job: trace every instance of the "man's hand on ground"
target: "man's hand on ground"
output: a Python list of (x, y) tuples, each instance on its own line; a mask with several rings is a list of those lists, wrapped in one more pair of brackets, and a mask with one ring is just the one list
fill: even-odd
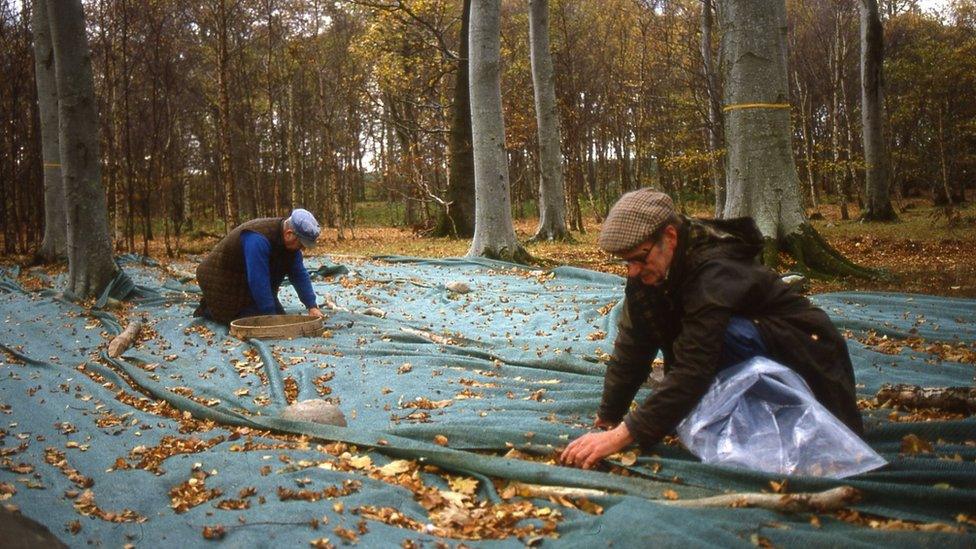
[(324, 315), (322, 311), (317, 307), (313, 307), (313, 308), (308, 309), (308, 314), (314, 317), (318, 317), (320, 318), (324, 317)]
[(592, 468), (602, 459), (621, 450), (634, 440), (625, 423), (621, 423), (611, 430), (603, 432), (588, 433), (571, 442), (561, 454), (560, 459), (563, 464), (588, 469)]

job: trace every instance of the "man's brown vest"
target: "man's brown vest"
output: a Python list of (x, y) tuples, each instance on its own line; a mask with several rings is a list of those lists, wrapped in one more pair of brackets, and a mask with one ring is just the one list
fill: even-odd
[(294, 257), (294, 253), (287, 250), (284, 246), (282, 231), (283, 218), (260, 218), (243, 223), (226, 235), (204, 259), (197, 268), (197, 280), (203, 295), (203, 300), (213, 319), (223, 323), (228, 323), (238, 317), (241, 310), (254, 304), (247, 281), (243, 250), (240, 239), (241, 233), (246, 230), (263, 235), (271, 244), (270, 266), (285, 268)]

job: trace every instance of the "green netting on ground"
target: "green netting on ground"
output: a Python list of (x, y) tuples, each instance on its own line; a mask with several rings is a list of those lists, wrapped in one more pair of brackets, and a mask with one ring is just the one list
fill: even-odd
[[(147, 315), (153, 336), (114, 361), (103, 354), (107, 338), (121, 330), (112, 313), (87, 311), (48, 292), (25, 292), (12, 269), (0, 276), (0, 345), (6, 352), (0, 371), (1, 481), (17, 488), (8, 501), (73, 545), (202, 545), (204, 526), (223, 524), (227, 542), (243, 546), (302, 545), (324, 537), (341, 544), (336, 526), (356, 530), (363, 517), (351, 512), (361, 506), (390, 507), (419, 524), (430, 523), (429, 511), (406, 489), (363, 473), (403, 457), (478, 480), (477, 502), (501, 500), (490, 478), (605, 490), (612, 495), (597, 498), (605, 513), (595, 515), (537, 500), (564, 515), (558, 530), (560, 546), (751, 545), (760, 536), (776, 544), (973, 545), (973, 534), (873, 530), (823, 515), (815, 526), (807, 514), (790, 515), (755, 509), (690, 510), (664, 506), (665, 494), (685, 499), (734, 492), (769, 490), (770, 475), (702, 465), (682, 448), (664, 445), (626, 468), (632, 476), (571, 469), (502, 456), (513, 447), (528, 455), (547, 456), (587, 429), (600, 398), (604, 359), (611, 350), (623, 279), (570, 267), (538, 272), (500, 262), (387, 257), (338, 265), (313, 258), (309, 263), (317, 293), (344, 309), (329, 314), (325, 338), (240, 342), (217, 325), (192, 319), (196, 288), (157, 266), (130, 260), (124, 265), (130, 279), (117, 285), (117, 293), (134, 292), (136, 304), (129, 316)], [(868, 413), (866, 440), (891, 463), (884, 469), (844, 481), (865, 493), (856, 511), (912, 521), (956, 524), (958, 515), (976, 511), (976, 420), (893, 423), (885, 409)], [(842, 329), (950, 342), (976, 340), (976, 302), (923, 296), (846, 293), (815, 296)], [(884, 382), (936, 386), (969, 386), (976, 372), (972, 364), (939, 361), (924, 353), (881, 354), (850, 340), (860, 391), (870, 397)], [(275, 419), (296, 389), (298, 400), (323, 397), (338, 402), (350, 425), (340, 428)], [(223, 495), (179, 513), (171, 507), (171, 490), (192, 478), (194, 470), (207, 471), (206, 489), (221, 489)], [(359, 543), (395, 546), (408, 539), (427, 544), (439, 537), (367, 519)], [(213, 445), (166, 459), (155, 472), (140, 468), (140, 449), (192, 438)], [(349, 495), (314, 502), (279, 499), (279, 488), (321, 490), (353, 479), (363, 484)], [(216, 420), (220, 425), (203, 433), (184, 432), (186, 419), (163, 417), (145, 406), (163, 398), (191, 418)], [(259, 436), (237, 438), (241, 427), (311, 435), (311, 443), (272, 448), (279, 441)], [(85, 491), (70, 470), (91, 479), (94, 505), (111, 515), (93, 519), (74, 493)], [(246, 510), (225, 510), (214, 506), (248, 486), (256, 489)], [(902, 439), (911, 433), (932, 443), (933, 452), (901, 456)], [(813, 491), (837, 486), (837, 481), (792, 477), (789, 491)], [(315, 448), (328, 440), (356, 445), (344, 459)], [(453, 543), (520, 546), (526, 539), (448, 540)], [(420, 472), (423, 482), (451, 491), (442, 473)], [(291, 288), (283, 290), (282, 302), (297, 313), (301, 306)], [(126, 508), (147, 519), (143, 522), (113, 522)], [(462, 280), (473, 289), (467, 294), (451, 293), (444, 284)], [(372, 466), (356, 470), (349, 462), (368, 455)], [(65, 530), (77, 519), (82, 529), (75, 534)], [(447, 447), (433, 443), (438, 434), (447, 438)], [(138, 407), (122, 393), (145, 399)], [(538, 518), (518, 523), (542, 525)]]

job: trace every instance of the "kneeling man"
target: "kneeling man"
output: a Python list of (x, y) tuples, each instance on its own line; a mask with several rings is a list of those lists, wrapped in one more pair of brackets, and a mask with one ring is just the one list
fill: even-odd
[[(791, 368), (804, 379), (816, 399), (858, 435), (864, 430), (856, 403), (853, 370), (845, 341), (825, 313), (757, 260), (762, 248), (762, 237), (753, 219), (701, 220), (678, 215), (669, 196), (648, 188), (624, 194), (611, 210), (598, 237), (600, 248), (626, 261), (628, 279), (612, 357), (606, 370), (603, 394), (595, 425), (602, 430), (575, 439), (560, 455), (563, 463), (588, 469), (636, 440), (645, 450), (658, 442), (695, 408), (720, 370), (756, 356), (765, 356)], [(652, 361), (660, 350), (664, 359), (664, 379), (658, 388), (635, 410), (627, 412), (641, 384), (648, 378)]]
[(320, 233), (319, 224), (311, 213), (303, 209), (295, 209), (288, 218), (265, 218), (248, 221), (235, 228), (217, 244), (198, 266), (197, 280), (202, 292), (201, 302), (194, 315), (209, 318), (226, 324), (237, 318), (259, 315), (282, 314), (284, 310), (276, 295), (286, 275), (312, 316), (324, 316), (316, 303), (316, 298), (303, 260), (302, 249), (313, 247)]

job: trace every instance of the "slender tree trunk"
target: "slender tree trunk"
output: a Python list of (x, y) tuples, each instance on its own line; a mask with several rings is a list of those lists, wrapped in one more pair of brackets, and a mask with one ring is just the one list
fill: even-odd
[(878, 10), (878, 0), (860, 0), (862, 127), (865, 168), (865, 185), (866, 207), (861, 219), (876, 221), (889, 221), (897, 218), (891, 203), (889, 192), (888, 163), (884, 148), (883, 119), (883, 68), (884, 46), (883, 29)]
[(88, 298), (101, 292), (115, 275), (118, 270), (113, 258), (107, 220), (104, 191), (101, 180), (97, 117), (90, 57), (87, 41), (83, 8), (80, 0), (47, 0), (49, 21), (55, 61), (59, 106), (61, 163), (64, 180), (69, 271), (66, 294), (79, 298)]
[(846, 176), (844, 189), (849, 202), (856, 202), (860, 210), (863, 210), (864, 204), (862, 193), (860, 191), (859, 175), (854, 163), (856, 142), (854, 136), (854, 124), (851, 113), (852, 109), (847, 88), (846, 78), (842, 78), (841, 85), (844, 117), (845, 123)]
[(532, 71), (538, 133), (540, 178), (539, 189), (539, 224), (533, 240), (567, 240), (570, 236), (566, 223), (565, 193), (560, 146), (561, 139), (555, 92), (555, 77), (549, 43), (548, 0), (529, 0), (530, 59)]
[(62, 176), (59, 145), (58, 101), (54, 54), (51, 42), (50, 28), (45, 0), (35, 0), (32, 7), (35, 75), (38, 100), (39, 116), (42, 150), (45, 216), (44, 221), (44, 238), (37, 254), (39, 261), (52, 262), (67, 257), (67, 240), (65, 210), (65, 191)]
[(105, 122), (104, 126), (105, 160), (105, 182), (111, 206), (111, 231), (115, 249), (119, 250), (125, 243), (125, 194), (120, 175), (121, 155), (119, 138), (122, 134), (119, 127), (118, 107), (116, 103), (118, 88), (116, 66), (113, 57), (115, 28), (109, 21), (115, 21), (109, 6), (116, 7), (116, 1), (99, 0), (99, 19), (101, 48), (104, 61), (103, 87), (106, 98), (104, 102), (105, 108), (100, 114)]
[(295, 88), (295, 76), (289, 80), (288, 95), (288, 118), (286, 139), (289, 191), (290, 208), (298, 208), (301, 201), (299, 197), (300, 175), (300, 168), (298, 151), (296, 142), (298, 129), (297, 125), (295, 103), (296, 99)]
[(226, 0), (218, 0), (216, 17), (218, 41), (217, 61), (218, 113), (219, 153), (225, 205), (225, 228), (229, 230), (239, 223), (237, 184), (232, 157), (229, 87), (229, 52), (228, 43), (229, 25)]
[(809, 224), (802, 209), (791, 141), (790, 116), (786, 60), (786, 17), (785, 0), (724, 0), (719, 12), (723, 31), (722, 40), (723, 79), (725, 83), (725, 128), (728, 151), (727, 172), (727, 199), (723, 218), (753, 217), (766, 241), (763, 259), (769, 266), (777, 263), (779, 250), (783, 248), (796, 258), (798, 268), (819, 274), (848, 274), (866, 276), (872, 274), (852, 264), (831, 248)]
[(951, 213), (953, 204), (953, 199), (948, 180), (947, 155), (945, 144), (945, 130), (943, 101), (939, 99), (939, 103), (936, 108), (937, 114), (937, 139), (939, 151), (939, 179), (940, 187), (932, 192), (935, 204), (944, 207), (946, 211)]
[(476, 217), (475, 234), (467, 256), (482, 256), (512, 261), (525, 262), (529, 257), (516, 238), (512, 221), (509, 179), (500, 83), (501, 70), (500, 45), (500, 0), (479, 0), (471, 5), (469, 42), (470, 62), (470, 91), (472, 110), (472, 128), (476, 200)]
[(812, 115), (808, 115), (810, 108), (810, 102), (809, 92), (806, 87), (802, 83), (798, 72), (794, 71), (794, 77), (798, 94), (800, 99), (800, 117), (801, 131), (805, 161), (808, 191), (810, 195), (811, 205), (814, 209), (818, 209), (818, 200), (816, 188), (814, 172), (812, 134), (811, 126), (812, 124)]
[(448, 144), (449, 168), (449, 177), (446, 201), (449, 205), (440, 214), (437, 227), (433, 234), (439, 236), (453, 236), (467, 239), (474, 235), (475, 227), (475, 190), (474, 163), (472, 147), (471, 110), (469, 87), (469, 53), (468, 43), (471, 0), (463, 0), (458, 59), (453, 100), (451, 125)]
[(712, 39), (713, 25), (713, 13), (712, 0), (703, 0), (702, 4), (701, 25), (701, 53), (703, 61), (703, 73), (706, 83), (708, 106), (708, 149), (711, 156), (709, 166), (714, 196), (714, 217), (720, 217), (724, 210), (726, 195), (723, 162), (722, 158), (719, 154), (721, 149), (722, 120), (718, 76), (714, 68)]
[(833, 49), (831, 57), (832, 86), (831, 93), (831, 145), (833, 165), (830, 172), (832, 181), (840, 203), (841, 220), (849, 220), (849, 215), (846, 191), (841, 167), (840, 144), (840, 102), (839, 97), (842, 84), (841, 77), (842, 69), (841, 65), (842, 59), (841, 51), (842, 47), (839, 15), (834, 13), (834, 32)]
[(123, 113), (122, 117), (123, 149), (123, 155), (125, 166), (125, 248), (128, 252), (133, 252), (135, 248), (135, 194), (134, 189), (136, 176), (133, 156), (131, 112), (130, 106), (131, 84), (131, 60), (129, 56), (129, 23), (128, 4), (126, 0), (121, 0), (119, 3), (122, 32), (120, 37), (121, 41), (122, 103)]

